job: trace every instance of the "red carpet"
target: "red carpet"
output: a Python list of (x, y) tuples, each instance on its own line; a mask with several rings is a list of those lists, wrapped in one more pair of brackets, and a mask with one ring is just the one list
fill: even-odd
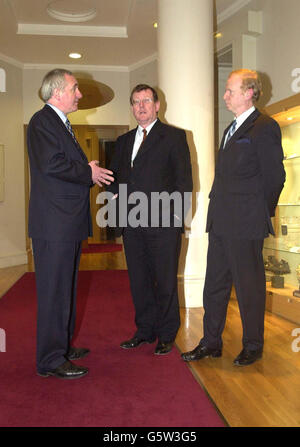
[(99, 244), (89, 244), (88, 247), (82, 248), (82, 253), (100, 253), (113, 252), (122, 251), (122, 244), (112, 243), (103, 243)]
[(52, 378), (42, 378), (36, 375), (35, 366), (35, 342), (36, 308), (34, 273), (26, 273), (0, 300), (0, 327), (6, 331), (6, 352), (0, 352), (0, 385), (1, 389), (0, 410), (0, 427), (224, 427), (225, 425), (212, 404), (180, 356), (176, 347), (168, 356), (153, 356), (155, 345), (144, 345), (132, 351), (120, 349), (119, 343), (134, 333), (133, 310), (130, 296), (127, 271), (81, 271), (79, 275), (78, 300), (78, 324), (75, 345), (92, 349), (90, 355), (78, 363), (90, 368), (89, 374), (84, 378), (70, 381)]

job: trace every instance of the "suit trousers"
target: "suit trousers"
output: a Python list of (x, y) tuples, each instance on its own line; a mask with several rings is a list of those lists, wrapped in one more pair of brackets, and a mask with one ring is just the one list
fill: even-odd
[(141, 338), (149, 339), (158, 337), (161, 342), (168, 342), (174, 340), (180, 325), (177, 278), (178, 262), (181, 244), (181, 228), (134, 228), (126, 227), (123, 232), (123, 238), (128, 269), (132, 296), (135, 309), (135, 322), (137, 330), (135, 335)]
[(66, 357), (75, 328), (76, 310), (76, 298), (77, 278), (81, 252), (81, 242), (77, 241), (68, 242), (33, 239), (32, 241), (36, 276), (37, 299), (38, 303), (37, 318), (37, 371), (42, 372), (52, 370), (56, 368), (66, 361)]
[(242, 342), (245, 349), (254, 350), (263, 348), (264, 338), (264, 319), (266, 292), (264, 266), (262, 252), (263, 240), (234, 239), (216, 235), (212, 229), (209, 234), (209, 244), (207, 258), (207, 266), (203, 298), (204, 312), (204, 334), (200, 344), (216, 349), (222, 349), (222, 334), (224, 329), (228, 304), (230, 297), (232, 286), (234, 284), (242, 322), (243, 334)]

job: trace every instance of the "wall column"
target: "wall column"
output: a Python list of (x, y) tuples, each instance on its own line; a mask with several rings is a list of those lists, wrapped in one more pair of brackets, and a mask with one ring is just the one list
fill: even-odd
[(158, 85), (162, 104), (160, 117), (163, 121), (186, 130), (191, 153), (194, 185), (190, 235), (183, 237), (183, 241), (179, 271), (180, 305), (187, 307), (202, 307), (202, 296), (206, 266), (207, 246), (207, 236), (205, 229), (209, 191), (213, 180), (214, 170), (214, 87), (213, 38), (213, 2), (209, 0), (158, 0)]

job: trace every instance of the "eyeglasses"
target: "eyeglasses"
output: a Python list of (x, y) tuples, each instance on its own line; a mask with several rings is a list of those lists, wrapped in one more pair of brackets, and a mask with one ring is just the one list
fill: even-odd
[(141, 100), (132, 100), (133, 107), (134, 106), (139, 106), (142, 102), (145, 106), (145, 104), (149, 104), (154, 101), (153, 100), (152, 98), (145, 98)]

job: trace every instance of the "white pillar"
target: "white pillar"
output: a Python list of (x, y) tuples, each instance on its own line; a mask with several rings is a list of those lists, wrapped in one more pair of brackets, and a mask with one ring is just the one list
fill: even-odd
[(209, 191), (213, 180), (214, 170), (214, 68), (213, 59), (213, 2), (209, 0), (158, 0), (158, 82), (160, 93), (166, 104), (162, 109), (164, 116), (160, 117), (170, 124), (186, 129), (192, 161), (194, 188), (191, 233), (189, 238), (183, 238), (183, 243), (180, 262), (179, 275), (180, 304), (186, 307), (197, 307), (202, 306), (202, 297), (206, 265), (207, 247), (207, 236), (205, 229)]
[(4, 69), (2, 68), (0, 68), (0, 92), (6, 92), (6, 73)]

